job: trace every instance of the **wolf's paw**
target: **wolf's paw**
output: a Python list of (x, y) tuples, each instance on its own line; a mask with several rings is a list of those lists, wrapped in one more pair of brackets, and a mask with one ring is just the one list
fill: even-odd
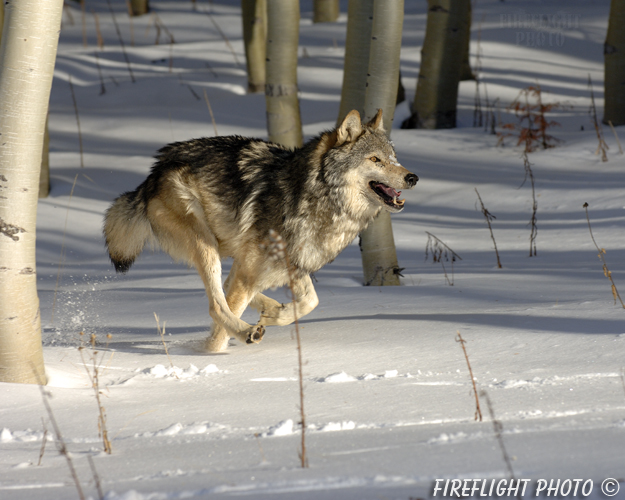
[(255, 325), (249, 329), (244, 332), (246, 337), (245, 341), (247, 344), (258, 343), (261, 341), (265, 333), (265, 328), (261, 325)]
[(226, 350), (228, 346), (229, 336), (224, 334), (214, 334), (208, 338), (205, 343), (205, 347), (206, 351), (213, 353), (222, 352)]

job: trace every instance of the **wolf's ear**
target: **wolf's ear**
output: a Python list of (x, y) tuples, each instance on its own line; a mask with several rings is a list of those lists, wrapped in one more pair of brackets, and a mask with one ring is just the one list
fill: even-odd
[(337, 140), (335, 146), (339, 146), (346, 142), (353, 142), (362, 134), (362, 124), (360, 116), (357, 110), (352, 110), (344, 119), (341, 125), (337, 129)]
[(383, 124), (383, 112), (381, 108), (380, 108), (373, 119), (367, 123), (367, 126), (375, 131), (380, 130), (380, 131), (384, 131)]

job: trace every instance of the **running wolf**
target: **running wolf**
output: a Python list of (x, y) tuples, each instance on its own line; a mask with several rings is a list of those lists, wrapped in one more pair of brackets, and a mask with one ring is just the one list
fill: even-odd
[[(109, 255), (117, 272), (127, 272), (148, 241), (157, 244), (173, 258), (195, 266), (204, 283), (214, 326), (206, 345), (207, 351), (216, 352), (227, 349), (230, 335), (247, 344), (261, 342), (267, 325), (286, 325), (311, 312), (319, 304), (310, 276), (332, 260), (384, 209), (394, 214), (405, 208), (399, 190), (414, 188), (419, 178), (401, 166), (383, 128), (381, 109), (369, 123), (364, 123), (355, 109), (347, 115), (341, 125), (312, 139), (301, 148), (293, 150), (258, 139), (235, 136), (204, 138), (170, 144), (159, 150), (150, 174), (139, 187), (118, 197), (105, 213), (104, 234)], [(264, 290), (289, 284), (289, 275), (284, 261), (272, 260), (263, 245), (272, 229), (281, 235), (292, 269), (294, 302), (282, 304), (262, 294)], [(258, 324), (251, 325), (239, 319), (248, 305), (260, 312)], [(221, 280), (221, 259), (233, 257), (232, 268), (223, 286)]]

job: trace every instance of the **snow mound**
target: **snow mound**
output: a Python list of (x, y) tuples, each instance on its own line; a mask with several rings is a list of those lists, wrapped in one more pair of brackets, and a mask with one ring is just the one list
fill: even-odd
[(218, 369), (215, 364), (210, 364), (201, 370), (195, 365), (191, 364), (188, 368), (184, 369), (174, 366), (166, 367), (160, 363), (152, 367), (144, 369), (141, 373), (155, 378), (172, 379), (188, 379), (200, 376), (206, 376), (215, 373), (221, 373), (222, 371)]
[(180, 423), (175, 423), (163, 429), (153, 432), (136, 433), (133, 437), (142, 437), (146, 438), (157, 437), (169, 437), (179, 435), (193, 435), (206, 434), (213, 430), (225, 429), (225, 426), (217, 424), (213, 424), (208, 422), (190, 424), (186, 426)]
[(275, 436), (284, 436), (293, 434), (294, 430), (293, 431), (294, 423), (292, 419), (288, 419), (278, 423), (277, 425), (273, 426), (265, 433), (260, 434), (262, 437)]
[(454, 433), (442, 433), (439, 435), (428, 440), (426, 444), (433, 445), (438, 445), (451, 444), (475, 439), (482, 438), (486, 435), (482, 432), (479, 432), (467, 434), (467, 433), (461, 431)]
[[(34, 431), (29, 428), (25, 430), (17, 430), (12, 432), (7, 428), (3, 428), (0, 432), (0, 443), (19, 442), (29, 442), (42, 441), (44, 433), (39, 431)], [(46, 435), (46, 441), (53, 441), (53, 438), (51, 434)]]
[(156, 493), (150, 493), (144, 494), (140, 493), (135, 490), (130, 490), (122, 494), (118, 494), (114, 491), (107, 492), (104, 496), (104, 500), (164, 500), (168, 498), (168, 494)]
[(350, 382), (358, 380), (354, 377), (349, 375), (346, 372), (342, 371), (337, 373), (331, 374), (325, 377), (317, 379), (318, 382), (337, 383)]
[(351, 421), (345, 421), (341, 422), (331, 422), (317, 426), (310, 426), (315, 430), (321, 432), (332, 432), (337, 431), (352, 430), (356, 428), (355, 422)]

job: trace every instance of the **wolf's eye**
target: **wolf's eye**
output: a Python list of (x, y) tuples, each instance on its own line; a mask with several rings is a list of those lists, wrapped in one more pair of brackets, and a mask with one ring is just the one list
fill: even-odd
[(380, 162), (380, 159), (376, 156), (372, 156), (371, 158), (370, 156), (370, 161), (371, 161), (375, 163)]

